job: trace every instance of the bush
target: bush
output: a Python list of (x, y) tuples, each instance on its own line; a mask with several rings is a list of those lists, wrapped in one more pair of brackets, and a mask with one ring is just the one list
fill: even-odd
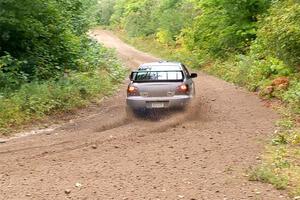
[(270, 55), (279, 59), (283, 61), (287, 65), (292, 67), (297, 70), (300, 70), (300, 11), (300, 6), (299, 1), (295, 0), (285, 0), (274, 3), (270, 10), (270, 15), (264, 19), (262, 21), (261, 27), (258, 32), (258, 42), (261, 46), (261, 55)]
[(94, 99), (100, 96), (109, 95), (116, 89), (116, 84), (121, 82), (124, 77), (124, 69), (114, 60), (108, 61), (114, 57), (111, 57), (108, 53), (106, 61), (107, 65), (112, 67), (103, 68), (103, 70), (95, 69), (88, 72), (72, 72), (66, 77), (55, 80), (51, 80), (42, 82), (34, 82), (23, 84), (20, 89), (12, 93), (5, 93), (0, 96), (0, 132), (11, 127), (15, 127), (35, 119), (39, 119), (47, 115), (57, 111), (61, 112), (85, 105)]
[(283, 94), (283, 100), (288, 103), (289, 103), (296, 113), (300, 114), (300, 82), (300, 78), (298, 79), (296, 79), (290, 82), (290, 84), (289, 88), (287, 92)]
[(196, 17), (192, 26), (190, 26), (183, 31), (183, 39), (185, 47), (191, 51), (196, 52), (202, 57), (208, 54), (212, 58), (225, 58), (233, 53), (246, 53), (252, 41), (256, 38), (257, 24), (258, 16), (265, 12), (269, 5), (270, 1), (266, 0), (247, 0), (243, 1), (225, 0), (221, 0), (217, 1), (213, 0), (206, 0), (204, 1), (199, 1), (199, 7), (202, 11), (200, 15)]
[(20, 87), (20, 86), (28, 81), (28, 77), (29, 75), (19, 69), (25, 64), (26, 64), (26, 61), (20, 61), (14, 58), (9, 54), (6, 55), (1, 57), (0, 58), (0, 94), (2, 90), (3, 91), (6, 91), (10, 89), (15, 89)]
[[(78, 70), (78, 66), (76, 62), (79, 59), (84, 59), (81, 54), (85, 51), (91, 51), (85, 47), (87, 46), (87, 41), (85, 33), (89, 27), (91, 20), (87, 13), (92, 4), (96, 2), (95, 0), (70, 0), (66, 1), (48, 0), (46, 2), (43, 0), (26, 0), (20, 1), (14, 0), (0, 1), (1, 14), (0, 21), (0, 57), (10, 55), (11, 60), (18, 60), (22, 62), (8, 63), (4, 63), (5, 66), (1, 68), (1, 73), (10, 73), (9, 77), (18, 80), (20, 79), (20, 74), (25, 75), (29, 81), (36, 80), (45, 80), (62, 76), (65, 70)], [(11, 77), (14, 73), (16, 77)]]
[[(178, 36), (180, 35), (181, 29), (190, 24), (196, 15), (195, 8), (195, 3), (191, 1), (177, 0), (154, 1), (152, 0), (134, 0), (128, 1), (120, 0), (115, 3), (114, 11), (111, 17), (111, 24), (118, 27), (126, 30), (128, 35), (132, 37), (149, 36), (153, 36), (157, 34), (161, 35), (161, 33), (168, 33), (167, 38), (165, 38), (163, 42), (175, 42)], [(101, 0), (101, 2), (105, 2), (105, 0)]]

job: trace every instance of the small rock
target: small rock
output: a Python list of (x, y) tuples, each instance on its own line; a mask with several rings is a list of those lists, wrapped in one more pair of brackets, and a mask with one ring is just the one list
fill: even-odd
[(182, 199), (183, 198), (185, 197), (182, 195), (178, 195), (178, 197)]
[(294, 196), (294, 200), (299, 200), (300, 198), (300, 196), (296, 196), (295, 198)]
[(29, 194), (24, 195), (27, 197), (30, 197), (32, 195), (28, 193)]
[(74, 185), (78, 188), (79, 188), (83, 185), (81, 183), (77, 183)]
[(98, 147), (95, 143), (93, 146), (92, 144), (92, 149), (97, 149)]
[(6, 143), (6, 140), (0, 140), (0, 144), (2, 144)]
[(215, 97), (214, 99), (211, 99), (211, 101), (216, 101)]
[(71, 193), (71, 190), (70, 189), (66, 189), (65, 191), (65, 195), (66, 193), (67, 195)]

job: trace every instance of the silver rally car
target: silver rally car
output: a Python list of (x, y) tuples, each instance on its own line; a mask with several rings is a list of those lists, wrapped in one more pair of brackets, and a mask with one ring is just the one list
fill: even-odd
[(128, 86), (127, 93), (127, 110), (133, 111), (140, 109), (158, 109), (178, 107), (184, 107), (188, 104), (195, 94), (195, 90), (194, 83), (192, 79), (197, 77), (197, 73), (189, 73), (186, 67), (181, 63), (173, 62), (161, 61), (159, 62), (147, 63), (143, 64), (139, 67), (137, 71), (133, 71), (130, 76), (130, 82)]

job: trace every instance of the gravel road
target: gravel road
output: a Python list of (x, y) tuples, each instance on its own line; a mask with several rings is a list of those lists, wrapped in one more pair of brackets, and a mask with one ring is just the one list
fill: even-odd
[[(125, 112), (125, 96), (126, 84), (124, 83), (115, 95), (104, 100), (99, 106), (95, 106), (87, 111), (82, 110), (76, 118), (47, 133), (32, 135), (20, 138), (16, 138), (0, 144), (0, 200), (47, 200), (76, 199), (107, 200), (111, 199), (122, 200), (174, 200), (178, 199), (187, 200), (239, 200), (243, 199), (256, 200), (272, 200), (289, 199), (284, 192), (275, 190), (271, 185), (248, 181), (246, 170), (260, 162), (258, 158), (264, 151), (264, 146), (275, 129), (274, 123), (278, 118), (277, 114), (269, 108), (265, 107), (263, 102), (254, 94), (211, 76), (201, 73), (199, 77), (195, 80), (197, 96), (193, 105), (184, 113), (176, 111), (165, 112), (154, 118), (143, 117), (131, 119), (127, 119)], [(95, 29), (91, 34), (99, 41), (112, 48), (116, 48), (120, 58), (130, 69), (136, 68), (141, 63), (160, 60), (152, 56), (141, 52), (125, 44), (110, 32)]]

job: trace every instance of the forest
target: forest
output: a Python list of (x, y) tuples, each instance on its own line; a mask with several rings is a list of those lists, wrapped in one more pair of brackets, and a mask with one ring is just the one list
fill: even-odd
[(103, 47), (88, 37), (87, 31), (97, 23), (97, 13), (98, 5), (96, 0), (24, 0), (20, 1), (14, 0), (0, 0), (0, 115), (0, 132), (9, 134), (9, 129), (37, 119), (41, 119), (46, 115), (69, 110), (85, 105), (92, 100), (112, 92), (114, 85), (124, 76), (124, 71), (116, 59), (113, 52)]

